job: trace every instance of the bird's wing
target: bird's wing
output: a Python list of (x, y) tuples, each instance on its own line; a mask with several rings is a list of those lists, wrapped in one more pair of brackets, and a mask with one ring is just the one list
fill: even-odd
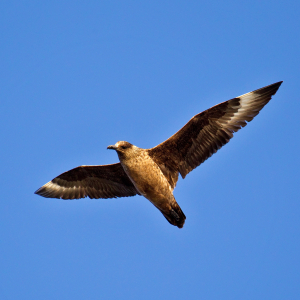
[(172, 187), (174, 188), (178, 179), (178, 171), (183, 178), (191, 171), (202, 163), (225, 144), (233, 137), (233, 133), (246, 126), (246, 122), (250, 122), (269, 101), (272, 95), (276, 93), (282, 82), (281, 81), (224, 102), (213, 107), (196, 115), (182, 128), (176, 133), (168, 139), (154, 148), (148, 149), (148, 153), (152, 158), (160, 167), (162, 171), (169, 181)]
[(132, 196), (139, 194), (124, 170), (120, 163), (115, 163), (117, 164), (92, 166), (80, 166), (63, 173), (41, 187), (35, 193), (47, 198), (77, 199), (86, 197), (93, 198), (111, 198)]

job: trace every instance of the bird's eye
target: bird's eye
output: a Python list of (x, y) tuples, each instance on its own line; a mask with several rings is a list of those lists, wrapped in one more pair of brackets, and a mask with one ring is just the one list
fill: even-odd
[(121, 146), (122, 149), (126, 149), (126, 146)]

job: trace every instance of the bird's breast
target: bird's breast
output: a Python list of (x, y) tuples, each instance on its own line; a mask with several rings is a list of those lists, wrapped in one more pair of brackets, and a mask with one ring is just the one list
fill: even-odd
[(130, 159), (121, 160), (121, 163), (126, 173), (133, 183), (136, 188), (139, 192), (141, 194), (151, 201), (159, 197), (159, 195), (172, 195), (172, 190), (170, 185), (166, 178), (160, 169), (154, 161), (145, 153), (144, 155), (140, 155)]

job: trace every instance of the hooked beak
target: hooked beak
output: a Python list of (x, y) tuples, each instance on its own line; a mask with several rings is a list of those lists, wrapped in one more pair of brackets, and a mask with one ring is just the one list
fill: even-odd
[(118, 148), (114, 145), (110, 145), (106, 148), (109, 149), (115, 150)]

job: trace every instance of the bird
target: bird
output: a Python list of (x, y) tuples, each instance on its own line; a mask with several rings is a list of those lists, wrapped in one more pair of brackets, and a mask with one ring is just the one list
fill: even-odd
[(185, 222), (186, 217), (175, 199), (173, 192), (180, 174), (183, 179), (190, 172), (201, 164), (224, 145), (228, 143), (235, 133), (250, 122), (270, 100), (283, 82), (280, 81), (229, 100), (216, 105), (194, 116), (182, 128), (169, 138), (153, 148), (147, 149), (140, 148), (126, 141), (119, 141), (114, 145), (109, 145), (107, 149), (115, 150), (120, 162), (107, 165), (83, 165), (70, 170), (59, 175), (34, 192), (34, 193), (47, 198), (76, 199), (88, 197), (92, 199), (126, 197), (138, 195), (144, 196), (160, 211), (170, 224), (182, 228)]

